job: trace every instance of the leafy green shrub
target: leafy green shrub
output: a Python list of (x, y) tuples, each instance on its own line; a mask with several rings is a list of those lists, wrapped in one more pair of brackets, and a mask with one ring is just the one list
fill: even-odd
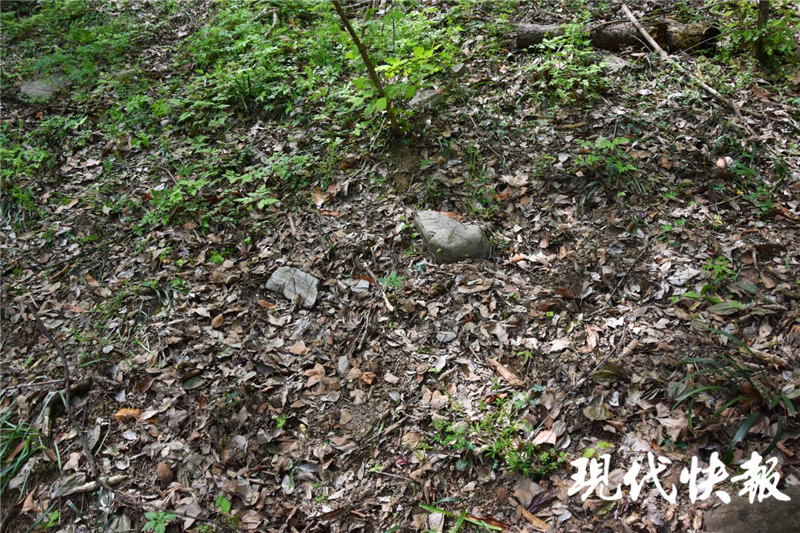
[(796, 2), (789, 0), (772, 0), (771, 7), (773, 12), (763, 30), (758, 28), (758, 3), (746, 0), (736, 0), (729, 2), (711, 2), (711, 9), (717, 16), (724, 29), (723, 33), (728, 35), (730, 39), (730, 46), (722, 49), (723, 55), (729, 56), (733, 53), (751, 49), (760, 38), (762, 38), (764, 54), (770, 58), (796, 56), (798, 51), (796, 36), (797, 29), (800, 24), (800, 13), (796, 8)]
[[(26, 59), (2, 70), (2, 86), (6, 87), (18, 76), (30, 76), (35, 72), (45, 73), (62, 72), (70, 79), (82, 83), (95, 77), (102, 66), (114, 64), (124, 58), (131, 48), (145, 36), (142, 25), (137, 23), (130, 14), (123, 11), (119, 13), (109, 4), (84, 0), (54, 0), (39, 3), (39, 8), (29, 16), (21, 18), (14, 12), (2, 12), (4, 50), (12, 43), (16, 49), (25, 52)], [(43, 54), (38, 43), (47, 43), (49, 52)]]
[(330, 30), (333, 19), (321, 0), (302, 2), (259, 2), (242, 0), (233, 2), (217, 13), (211, 23), (189, 38), (186, 51), (195, 74), (184, 95), (174, 102), (193, 109), (210, 108), (218, 110), (228, 109), (277, 115), (289, 112), (310, 88), (307, 80), (323, 78), (322, 83), (332, 83), (341, 69), (340, 60), (335, 51), (338, 47)]
[(524, 69), (529, 73), (529, 83), (532, 88), (537, 89), (546, 101), (555, 102), (561, 100), (568, 100), (575, 102), (583, 100), (590, 101), (607, 88), (607, 80), (602, 74), (602, 65), (592, 47), (586, 32), (581, 24), (565, 25), (563, 35), (547, 38), (538, 46), (540, 53)]
[(602, 179), (610, 178), (614, 187), (618, 188), (632, 189), (642, 193), (646, 192), (644, 185), (635, 177), (638, 169), (634, 164), (634, 160), (623, 147), (630, 144), (630, 140), (624, 137), (606, 138), (601, 136), (594, 141), (579, 141), (582, 154), (575, 159), (579, 168), (598, 176)]
[[(459, 30), (458, 26), (448, 29), (438, 29), (434, 24), (435, 12), (427, 10), (407, 14), (398, 9), (391, 9), (380, 17), (371, 18), (373, 10), (368, 11), (366, 23), (354, 24), (361, 29), (372, 60), (376, 65), (376, 71), (382, 76), (386, 97), (380, 97), (368, 77), (359, 77), (352, 82), (362, 96), (351, 97), (350, 102), (356, 106), (366, 105), (365, 113), (368, 118), (387, 109), (388, 101), (402, 103), (412, 99), (420, 88), (432, 85), (434, 75), (453, 64), (455, 50), (452, 39)], [(348, 43), (350, 49), (346, 56), (354, 69), (362, 70), (359, 52), (343, 29), (339, 40)], [(411, 111), (396, 104), (396, 111), (401, 114), (401, 119), (410, 117)]]
[[(522, 421), (522, 417), (527, 409), (536, 405), (537, 401), (524, 394), (520, 394), (511, 399), (496, 397), (491, 405), (483, 402), (478, 407), (483, 413), (482, 418), (471, 423), (465, 420), (454, 422), (446, 420), (437, 420), (433, 425), (436, 430), (432, 440), (439, 445), (460, 453), (473, 451), (480, 454), (492, 462), (492, 467), (498, 467), (527, 476), (534, 477), (544, 476), (566, 465), (566, 455), (551, 448), (540, 448), (529, 442), (531, 427), (527, 422)], [(459, 464), (466, 466), (466, 462), (459, 460)]]

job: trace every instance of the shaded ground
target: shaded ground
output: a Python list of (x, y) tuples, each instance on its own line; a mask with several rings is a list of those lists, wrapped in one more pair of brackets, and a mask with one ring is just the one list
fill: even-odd
[[(18, 88), (31, 72), (30, 47), (41, 35), (17, 35), (3, 58), (3, 148), (28, 163), (3, 176), (3, 408), (9, 427), (36, 426), (27, 442), (41, 445), (3, 490), (4, 527), (21, 532), (52, 515), (63, 529), (139, 530), (147, 521), (140, 508), (108, 503), (93, 491), (60, 497), (65, 480), (91, 480), (73, 427), (55, 409), (49, 433), (42, 424), (61, 382), (60, 360), (24, 307), (31, 299), (67, 354), (75, 382), (91, 377), (89, 390), (77, 391), (74, 408), (103, 475), (123, 475), (120, 490), (180, 516), (171, 527), (195, 530), (421, 530), (440, 527), (442, 517), (420, 503), (451, 511), (443, 527), (452, 528), (462, 511), (508, 530), (697, 531), (713, 499), (692, 504), (683, 488), (674, 507), (648, 486), (637, 501), (569, 498), (571, 462), (593, 449), (612, 452), (612, 478), (649, 451), (672, 460), (671, 481), (694, 456), (723, 455), (743, 422), (756, 413), (733, 448), (734, 466), (771, 445), (784, 486), (798, 484), (798, 426), (792, 407), (798, 384), (800, 268), (797, 79), (759, 72), (754, 65), (681, 55), (678, 60), (738, 101), (759, 137), (752, 152), (728, 111), (643, 51), (625, 51), (622, 70), (563, 70), (589, 83), (558, 92), (544, 53), (509, 53), (510, 27), (498, 19), (561, 22), (575, 18), (571, 5), (549, 2), (538, 7), (480, 4), (466, 11), (446, 2), (433, 6), (466, 28), (456, 43), (468, 72), (456, 78), (447, 68), (434, 80), (446, 96), (441, 107), (411, 116), (412, 132), (402, 141), (389, 141), (376, 118), (360, 138), (350, 132), (358, 123), (323, 114), (324, 102), (302, 95), (288, 112), (257, 112), (247, 100), (227, 115), (193, 108), (196, 120), (161, 114), (160, 103), (201, 85), (193, 73), (202, 61), (180, 62), (191, 38), (212, 25), (221, 6), (197, 3), (198, 18), (160, 4), (96, 4), (113, 15), (122, 12), (146, 29), (121, 48), (120, 57), (80, 79), (46, 103), (18, 97)], [(440, 209), (482, 225), (494, 242), (491, 259), (446, 265), (431, 264), (411, 224), (416, 208)], [(268, 275), (283, 264), (297, 267), (323, 280), (317, 305), (307, 311), (264, 289)], [(49, 130), (42, 164), (14, 143), (52, 117), (73, 123)], [(259, 21), (265, 28), (309, 24), (313, 17), (266, 6)], [(211, 170), (256, 176), (233, 193), (222, 179), (189, 193)], [(262, 182), (279, 202), (236, 212)], [(594, 21), (617, 17), (616, 3), (591, 11)], [(711, 364), (738, 371), (690, 374)], [(732, 170), (714, 170), (718, 158), (732, 157)], [(188, 187), (177, 201), (162, 193)], [(706, 385), (720, 385), (687, 397), (686, 392)], [(296, 157), (306, 154), (315, 162), (301, 167)]]

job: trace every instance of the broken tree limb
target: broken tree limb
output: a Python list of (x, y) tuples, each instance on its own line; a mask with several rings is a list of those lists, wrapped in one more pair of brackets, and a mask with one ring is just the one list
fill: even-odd
[[(707, 50), (714, 47), (720, 31), (712, 25), (699, 23), (683, 24), (673, 21), (664, 21), (650, 25), (646, 28), (666, 50), (673, 51)], [(642, 43), (635, 25), (629, 22), (616, 21), (588, 28), (589, 39), (594, 48), (616, 51), (629, 47), (641, 47)], [(540, 44), (547, 38), (565, 35), (565, 26), (555, 24), (536, 24), (520, 23), (517, 28), (517, 48), (520, 49)]]
[(697, 84), (712, 96), (722, 103), (729, 107), (740, 120), (743, 128), (751, 135), (753, 135), (752, 130), (747, 126), (737, 105), (731, 100), (725, 97), (693, 74), (687, 71), (678, 63), (672, 59), (639, 22), (630, 10), (627, 5), (623, 3), (622, 10), (631, 22), (636, 28), (652, 49), (658, 53), (662, 59), (669, 63), (681, 73), (688, 76)]
[[(636, 26), (640, 33), (654, 51), (658, 53), (663, 60), (669, 63), (677, 70), (684, 75), (688, 77), (713, 97), (731, 109), (739, 120), (737, 126), (750, 136), (749, 140), (754, 142), (758, 137), (751, 127), (746, 123), (741, 110), (734, 101), (725, 97), (698, 77), (685, 69), (676, 61), (665, 52), (647, 31), (638, 21), (626, 4), (622, 3), (622, 7), (623, 11), (630, 21)], [(763, 143), (762, 147), (769, 153), (778, 160), (784, 159), (773, 148)], [(781, 120), (785, 124), (795, 127), (792, 123)], [(752, 112), (747, 113), (752, 115)]]

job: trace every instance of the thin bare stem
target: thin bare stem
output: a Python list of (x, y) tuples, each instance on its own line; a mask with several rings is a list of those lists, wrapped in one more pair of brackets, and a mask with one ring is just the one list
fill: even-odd
[(391, 99), (387, 95), (380, 79), (369, 56), (367, 49), (360, 39), (350, 23), (344, 10), (338, 0), (331, 0), (343, 24), (357, 47), (371, 79), (380, 97), (386, 99), (387, 104), (386, 109), (390, 124), (391, 130), (393, 135), (397, 135), (400, 131), (395, 117)]

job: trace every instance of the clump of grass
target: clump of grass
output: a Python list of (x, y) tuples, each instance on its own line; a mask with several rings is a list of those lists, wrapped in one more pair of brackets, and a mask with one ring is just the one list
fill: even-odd
[[(526, 394), (520, 394), (511, 399), (495, 397), (491, 404), (483, 402), (478, 406), (484, 415), (478, 420), (471, 422), (460, 417), (457, 412), (452, 420), (440, 420), (434, 423), (433, 443), (459, 453), (474, 452), (491, 462), (494, 468), (500, 468), (529, 477), (540, 478), (563, 467), (566, 463), (566, 454), (549, 447), (538, 447), (530, 442), (532, 430), (529, 423), (523, 420), (523, 415), (528, 409), (536, 404), (536, 400), (531, 398)], [(465, 468), (468, 464), (463, 457), (457, 463), (457, 468)]]
[(45, 448), (40, 439), (38, 431), (31, 425), (23, 421), (14, 421), (12, 409), (7, 409), (0, 418), (0, 492), (5, 492), (10, 482), (22, 469), (28, 460), (38, 451)]

